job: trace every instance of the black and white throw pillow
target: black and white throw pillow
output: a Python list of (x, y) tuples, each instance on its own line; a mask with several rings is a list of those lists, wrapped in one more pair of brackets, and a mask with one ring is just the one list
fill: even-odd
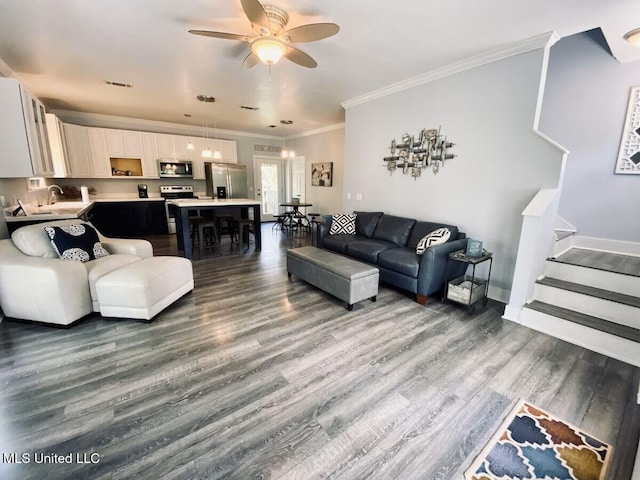
[(422, 238), (418, 243), (416, 249), (416, 253), (421, 256), (429, 246), (444, 243), (448, 241), (451, 235), (451, 233), (449, 229), (445, 227), (442, 227), (431, 232), (427, 235)]
[(336, 214), (332, 216), (332, 221), (330, 229), (329, 234), (340, 234), (355, 235), (356, 231), (355, 226), (356, 214)]
[(85, 262), (109, 255), (109, 253), (101, 244), (96, 230), (90, 225), (86, 224), (70, 224), (72, 225), (52, 226), (46, 226), (44, 229), (48, 235), (55, 250), (60, 258)]

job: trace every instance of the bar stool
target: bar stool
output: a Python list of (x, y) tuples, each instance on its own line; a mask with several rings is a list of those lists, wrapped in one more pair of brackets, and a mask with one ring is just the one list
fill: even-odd
[(218, 224), (218, 230), (220, 241), (224, 235), (229, 235), (231, 244), (237, 243), (237, 228), (235, 220), (232, 215), (221, 215), (216, 217)]
[(253, 230), (254, 221), (250, 219), (236, 219), (235, 221), (237, 225), (239, 234), (239, 246), (242, 248), (245, 244), (245, 230), (246, 232), (246, 243), (248, 247), (251, 242), (249, 237), (250, 233), (254, 233), (254, 239), (255, 237), (255, 233)]
[(200, 258), (202, 256), (205, 248), (210, 248), (213, 250), (220, 244), (216, 224), (216, 220), (215, 218), (211, 220), (203, 220), (198, 223), (199, 249)]
[(188, 216), (190, 235), (192, 245), (195, 245), (196, 240), (200, 245), (201, 239), (199, 229), (198, 227), (200, 223), (206, 219), (202, 216), (198, 215)]
[(275, 220), (273, 227), (272, 225), (272, 230), (277, 230), (284, 231), (285, 228), (284, 221), (287, 216), (286, 214), (274, 214), (273, 216)]

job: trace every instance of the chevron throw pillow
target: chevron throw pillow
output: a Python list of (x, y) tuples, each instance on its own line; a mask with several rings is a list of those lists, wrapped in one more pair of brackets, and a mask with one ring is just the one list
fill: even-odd
[(416, 249), (416, 253), (421, 256), (426, 250), (429, 246), (444, 243), (448, 241), (451, 235), (450, 229), (444, 227), (435, 230), (430, 233), (421, 239), (418, 243)]
[(330, 229), (329, 234), (340, 234), (355, 235), (356, 232), (355, 227), (356, 214), (336, 214), (332, 216), (332, 221)]

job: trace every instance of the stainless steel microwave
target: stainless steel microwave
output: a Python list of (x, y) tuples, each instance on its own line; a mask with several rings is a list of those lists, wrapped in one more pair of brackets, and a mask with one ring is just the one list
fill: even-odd
[(159, 176), (162, 178), (193, 178), (193, 173), (192, 162), (188, 161), (181, 161), (159, 160)]

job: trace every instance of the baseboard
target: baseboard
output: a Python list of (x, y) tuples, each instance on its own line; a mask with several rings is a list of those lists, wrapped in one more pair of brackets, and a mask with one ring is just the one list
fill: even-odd
[(514, 307), (508, 304), (507, 304), (503, 315), (502, 318), (516, 323), (520, 323), (519, 317), (522, 309)]
[(591, 237), (581, 236), (577, 235), (573, 237), (573, 247), (580, 248), (589, 249), (635, 256), (640, 256), (640, 243)]

